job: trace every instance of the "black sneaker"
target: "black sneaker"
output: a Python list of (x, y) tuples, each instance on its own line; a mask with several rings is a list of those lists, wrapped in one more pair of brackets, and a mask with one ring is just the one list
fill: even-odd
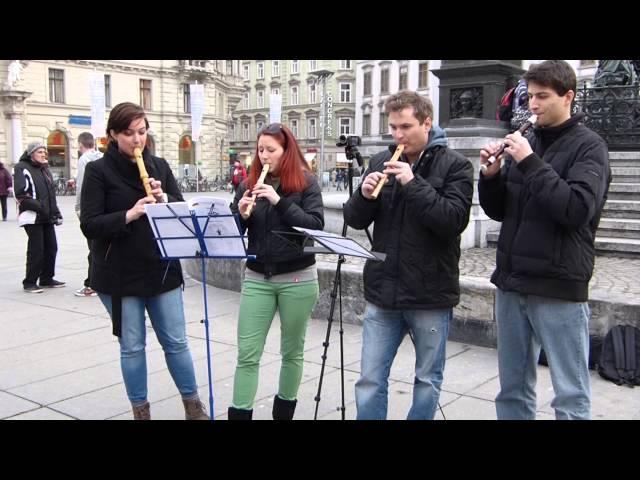
[(67, 284), (65, 282), (61, 282), (54, 279), (53, 279), (45, 283), (41, 282), (40, 283), (40, 287), (47, 288), (56, 288), (63, 287)]
[(43, 289), (38, 286), (34, 284), (32, 285), (25, 285), (23, 288), (23, 290), (27, 293), (42, 293), (43, 291)]

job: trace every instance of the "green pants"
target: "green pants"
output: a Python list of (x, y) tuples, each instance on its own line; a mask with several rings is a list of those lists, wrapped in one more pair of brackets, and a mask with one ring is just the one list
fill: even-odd
[(252, 409), (258, 385), (259, 364), (264, 348), (266, 338), (277, 308), (279, 312), (281, 327), (281, 342), (280, 351), (282, 358), (279, 381), (278, 396), (285, 400), (295, 400), (302, 377), (304, 341), (308, 321), (319, 294), (318, 280), (295, 283), (278, 283), (244, 280), (239, 312), (238, 335), (238, 360), (234, 380), (233, 407), (241, 409)]

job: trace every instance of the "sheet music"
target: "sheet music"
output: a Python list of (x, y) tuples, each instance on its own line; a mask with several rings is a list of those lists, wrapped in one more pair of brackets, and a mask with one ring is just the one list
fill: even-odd
[(352, 239), (346, 238), (336, 234), (319, 230), (307, 229), (299, 227), (293, 227), (294, 229), (307, 234), (311, 236), (325, 247), (329, 248), (332, 252), (345, 255), (354, 256), (370, 259), (378, 260), (379, 259), (366, 249)]
[(246, 257), (245, 246), (235, 220), (232, 215), (226, 200), (214, 197), (196, 197), (187, 202), (145, 204), (145, 210), (162, 256), (183, 258), (196, 257), (196, 252), (202, 250), (196, 234), (196, 229), (193, 222), (197, 221), (204, 238), (208, 257)]

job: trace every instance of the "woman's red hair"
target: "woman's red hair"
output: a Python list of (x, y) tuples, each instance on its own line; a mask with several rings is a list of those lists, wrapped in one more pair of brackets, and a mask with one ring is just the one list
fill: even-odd
[[(274, 123), (262, 129), (258, 135), (257, 143), (262, 135), (272, 136), (283, 148), (283, 152), (280, 162), (280, 170), (279, 175), (281, 188), (285, 194), (303, 191), (307, 186), (307, 180), (304, 173), (310, 171), (309, 167), (295, 138), (290, 130), (284, 124)], [(259, 156), (257, 144), (256, 150), (249, 174), (247, 180), (247, 189), (252, 189), (257, 182), (259, 176), (262, 170), (262, 165)]]

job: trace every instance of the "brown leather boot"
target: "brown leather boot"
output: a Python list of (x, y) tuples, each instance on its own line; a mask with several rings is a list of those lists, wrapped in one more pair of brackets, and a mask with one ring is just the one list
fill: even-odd
[(137, 406), (132, 406), (134, 420), (151, 420), (150, 411), (150, 404), (147, 400), (147, 402), (141, 405)]
[(187, 400), (182, 398), (185, 410), (185, 420), (210, 420), (210, 417), (207, 415), (205, 407), (198, 397)]

